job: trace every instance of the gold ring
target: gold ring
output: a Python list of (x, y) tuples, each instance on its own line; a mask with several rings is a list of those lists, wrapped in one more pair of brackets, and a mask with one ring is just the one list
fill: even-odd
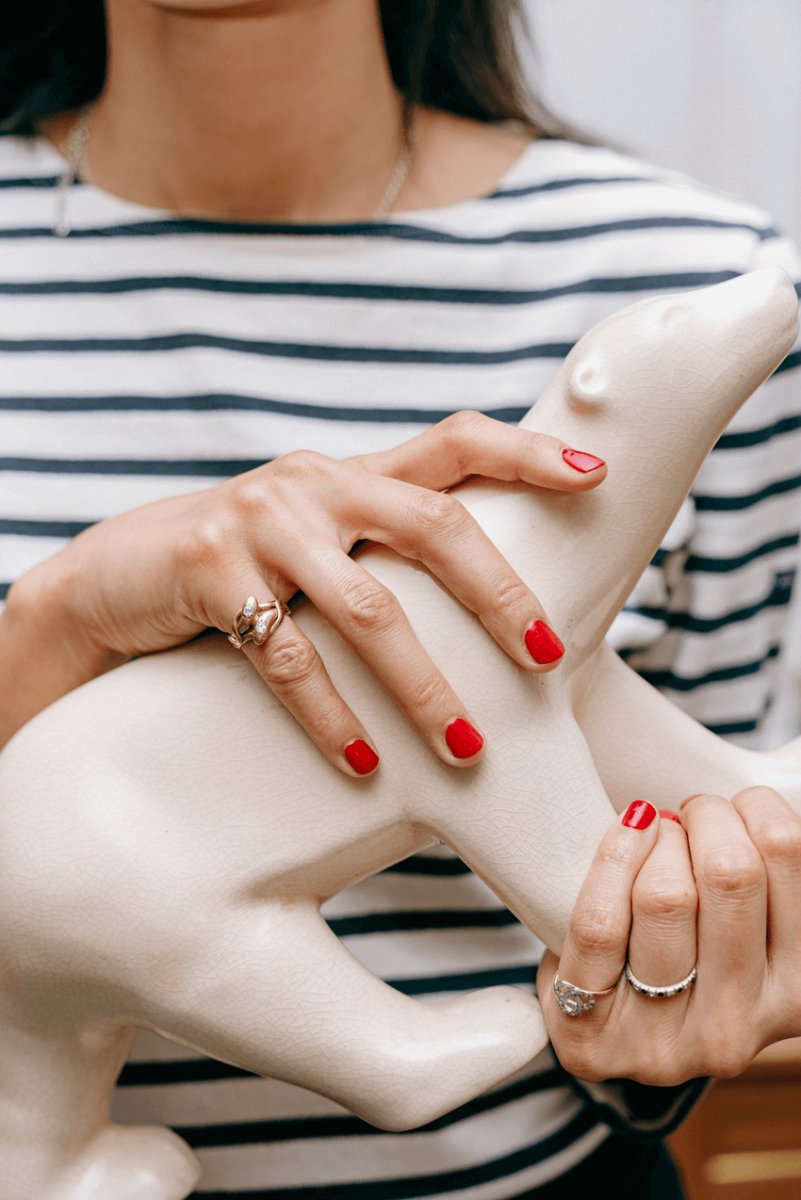
[(289, 610), (285, 604), (276, 599), (266, 602), (260, 602), (253, 596), (248, 596), (233, 620), (228, 640), (238, 649), (242, 649), (245, 644), (251, 642), (259, 646), (276, 630)]

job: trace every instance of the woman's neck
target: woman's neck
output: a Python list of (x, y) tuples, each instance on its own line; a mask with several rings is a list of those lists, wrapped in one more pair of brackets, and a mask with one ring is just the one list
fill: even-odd
[[(148, 0), (109, 0), (109, 67), (106, 85), (93, 116), (87, 155), (95, 183), (127, 199), (192, 215), (224, 218), (301, 221), (368, 216), (377, 209), (405, 140), (403, 105), (388, 68), (377, 4), (361, 0), (301, 0), (185, 8), (155, 5)], [(70, 124), (46, 130), (57, 144)]]

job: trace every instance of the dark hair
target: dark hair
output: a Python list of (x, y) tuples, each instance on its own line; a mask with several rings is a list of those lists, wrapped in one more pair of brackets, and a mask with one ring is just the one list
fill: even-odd
[[(524, 79), (517, 51), (517, 36), (526, 29), (521, 0), (380, 0), (380, 9), (389, 62), (397, 86), (410, 103), (421, 103), (488, 122), (514, 120), (544, 136), (576, 136), (533, 96)], [(95, 98), (102, 88), (106, 64), (104, 0), (39, 0), (31, 5), (15, 3), (13, 16), (4, 17), (0, 41), (0, 130), (33, 134), (40, 118), (83, 106)]]

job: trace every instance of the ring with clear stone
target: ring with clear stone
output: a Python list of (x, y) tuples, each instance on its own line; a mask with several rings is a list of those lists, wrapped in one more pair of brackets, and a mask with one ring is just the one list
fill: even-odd
[(228, 640), (238, 649), (251, 642), (258, 646), (262, 645), (281, 623), (285, 615), (289, 613), (287, 606), (277, 599), (261, 603), (253, 596), (248, 596), (233, 620)]
[(651, 998), (669, 998), (679, 994), (690, 988), (697, 978), (697, 963), (686, 977), (677, 983), (671, 985), (655, 986), (645, 984), (636, 977), (631, 970), (630, 965), (626, 962), (625, 975), (628, 982), (638, 993)]
[(554, 976), (553, 988), (560, 1011), (570, 1017), (578, 1017), (591, 1010), (595, 1007), (597, 999), (610, 995), (617, 990), (619, 979), (609, 988), (597, 991), (581, 988), (566, 980), (560, 979), (558, 973)]

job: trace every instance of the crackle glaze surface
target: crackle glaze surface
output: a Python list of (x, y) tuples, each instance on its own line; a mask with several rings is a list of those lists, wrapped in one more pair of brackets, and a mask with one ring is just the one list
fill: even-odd
[(145, 1027), (225, 1061), (322, 1092), (377, 1125), (398, 1130), (422, 1124), (483, 1092), (533, 1058), (547, 1039), (536, 1001), (513, 988), (491, 988), (443, 1005), (425, 1006), (379, 982), (346, 951), (319, 916), (322, 901), (361, 878), (440, 839), (452, 847), (545, 942), (558, 949), (576, 893), (614, 808), (639, 793), (668, 804), (680, 793), (707, 789), (728, 794), (752, 782), (772, 783), (801, 809), (801, 747), (758, 756), (717, 740), (661, 698), (602, 646), (605, 633), (679, 507), (702, 460), (735, 411), (783, 358), (795, 337), (797, 300), (787, 275), (768, 269), (694, 293), (645, 301), (603, 322), (582, 339), (523, 423), (605, 456), (610, 476), (597, 492), (573, 496), (478, 482), (460, 488), (459, 497), (537, 593), (567, 646), (564, 664), (545, 678), (523, 674), (425, 571), (379, 547), (366, 549), (364, 563), (397, 594), (422, 640), (460, 694), (471, 698), (489, 742), (485, 760), (475, 768), (453, 771), (432, 756), (359, 661), (309, 605), (294, 612), (354, 710), (370, 713), (370, 729), (382, 749), (382, 769), (369, 781), (347, 779), (322, 759), (248, 665), (220, 636), (129, 664), (59, 701), (21, 731), (0, 758), (0, 937), (3, 1036), (0, 1123), (7, 1200), (182, 1200), (197, 1182), (197, 1166), (188, 1148), (168, 1130), (110, 1125), (109, 1096), (137, 1026)]

